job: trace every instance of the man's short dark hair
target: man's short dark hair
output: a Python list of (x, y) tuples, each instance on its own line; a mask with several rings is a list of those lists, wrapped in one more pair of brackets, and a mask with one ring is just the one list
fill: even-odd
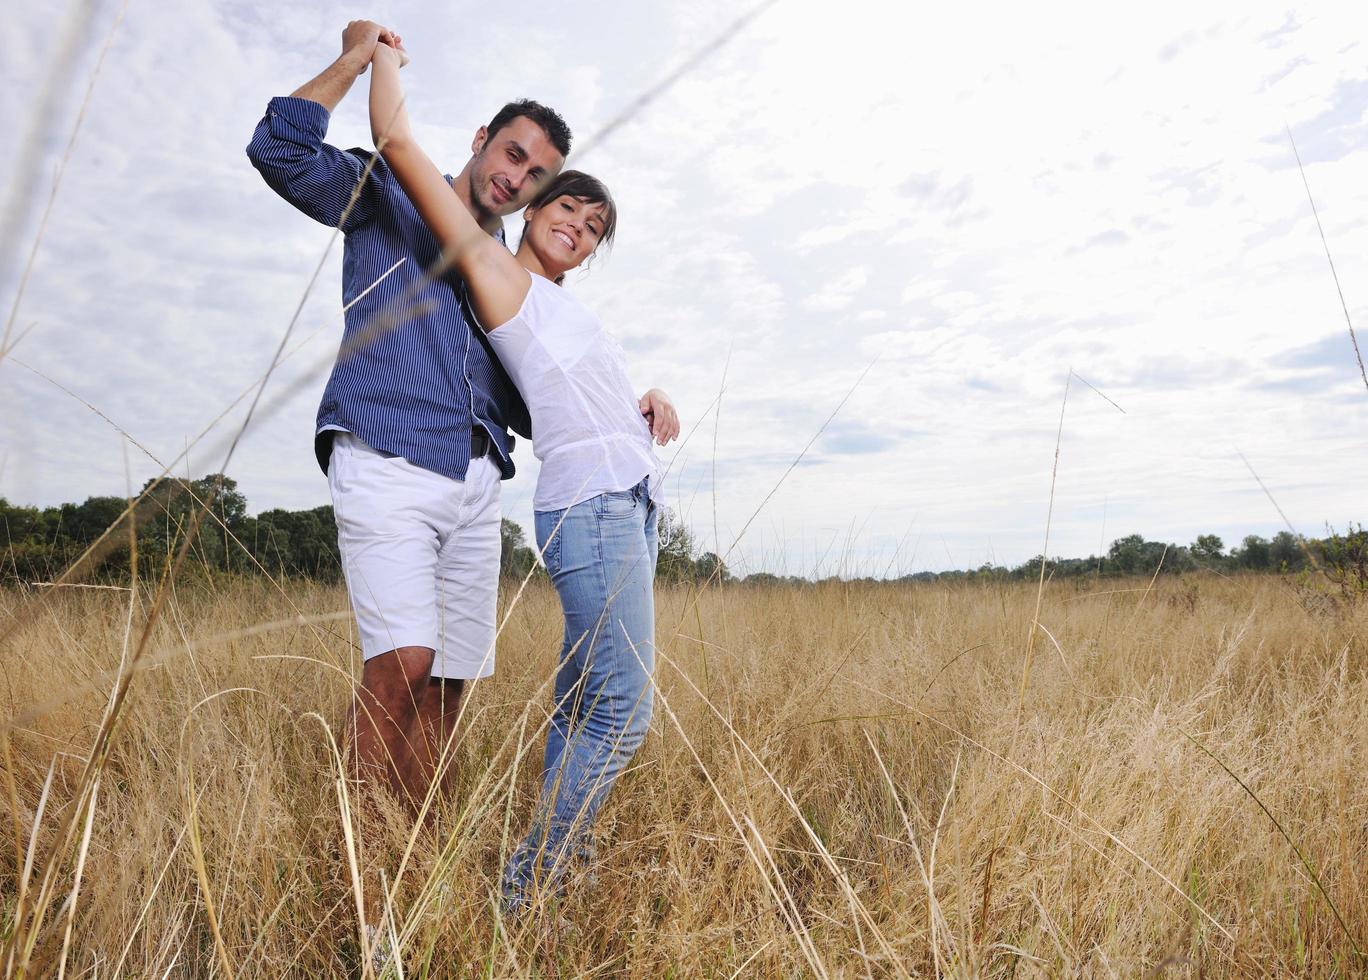
[(564, 158), (569, 155), (572, 139), (571, 130), (560, 115), (556, 111), (533, 100), (527, 99), (520, 99), (508, 103), (499, 110), (487, 126), (486, 141), (491, 141), (500, 130), (518, 117), (525, 117), (542, 128), (552, 143)]

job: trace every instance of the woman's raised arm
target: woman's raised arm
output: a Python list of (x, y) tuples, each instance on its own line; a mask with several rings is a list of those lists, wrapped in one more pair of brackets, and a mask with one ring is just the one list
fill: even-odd
[(486, 329), (493, 329), (516, 315), (530, 287), (530, 275), (502, 244), (482, 229), (439, 170), (413, 138), (398, 71), (404, 56), (399, 49), (383, 43), (377, 45), (373, 57), (369, 106), (372, 135), (377, 149), (443, 249), (443, 258), (457, 269), (467, 284), (476, 314)]

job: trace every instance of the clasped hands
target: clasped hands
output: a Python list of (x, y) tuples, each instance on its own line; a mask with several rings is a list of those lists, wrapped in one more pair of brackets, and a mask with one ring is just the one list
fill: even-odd
[(359, 66), (358, 74), (364, 73), (378, 50), (391, 51), (398, 59), (398, 64), (402, 69), (410, 60), (409, 53), (403, 48), (401, 36), (381, 24), (367, 20), (350, 21), (343, 32), (342, 39), (343, 56), (351, 58)]

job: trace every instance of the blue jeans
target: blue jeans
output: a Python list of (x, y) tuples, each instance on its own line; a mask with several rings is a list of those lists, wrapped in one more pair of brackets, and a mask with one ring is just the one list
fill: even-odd
[(515, 849), (503, 872), (502, 893), (505, 910), (515, 914), (526, 910), (535, 887), (556, 895), (572, 858), (588, 855), (589, 828), (618, 775), (624, 770), (647, 733), (652, 711), (651, 675), (654, 667), (654, 617), (653, 584), (658, 547), (657, 510), (650, 500), (647, 480), (629, 490), (602, 494), (564, 510), (535, 513), (536, 539), (565, 616), (564, 640), (555, 680), (555, 702), (547, 738), (541, 790), (530, 831)]

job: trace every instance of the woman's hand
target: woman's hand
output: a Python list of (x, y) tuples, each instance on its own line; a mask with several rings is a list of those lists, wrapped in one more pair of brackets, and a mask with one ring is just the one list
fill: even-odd
[(373, 21), (365, 20), (354, 20), (349, 22), (342, 34), (342, 58), (357, 66), (358, 74), (363, 74), (372, 62), (375, 48), (379, 43), (389, 43), (390, 39), (398, 40), (386, 27)]
[(409, 54), (402, 44), (402, 38), (397, 34), (385, 32), (380, 37), (372, 55), (373, 62), (379, 59), (386, 59), (397, 64), (399, 68), (406, 66), (411, 60)]
[(680, 430), (678, 415), (672, 402), (664, 392), (657, 388), (652, 388), (639, 399), (639, 409), (650, 425), (651, 434), (656, 443), (663, 446), (678, 437)]

